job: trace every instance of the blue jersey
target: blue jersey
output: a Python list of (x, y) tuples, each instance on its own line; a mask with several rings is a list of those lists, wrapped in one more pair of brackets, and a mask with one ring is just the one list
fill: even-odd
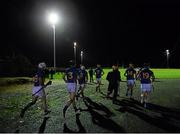
[(124, 74), (127, 78), (127, 80), (134, 80), (135, 78), (136, 71), (132, 68), (128, 68), (125, 72), (125, 74)]
[(34, 85), (35, 86), (40, 86), (42, 84), (39, 82), (39, 78), (42, 78), (42, 81), (45, 77), (45, 72), (44, 71), (39, 69), (35, 75), (33, 79)]
[(154, 75), (152, 71), (147, 68), (143, 69), (140, 73), (141, 84), (150, 84), (151, 82), (151, 78), (153, 77), (154, 79)]
[(78, 71), (78, 80), (79, 84), (84, 84), (86, 81), (87, 75), (87, 71), (80, 69)]
[(101, 78), (103, 71), (101, 68), (96, 68), (95, 70), (96, 78)]
[(67, 78), (67, 82), (70, 83), (76, 83), (77, 79), (77, 71), (75, 67), (70, 67), (72, 68), (67, 68), (65, 73), (66, 73)]

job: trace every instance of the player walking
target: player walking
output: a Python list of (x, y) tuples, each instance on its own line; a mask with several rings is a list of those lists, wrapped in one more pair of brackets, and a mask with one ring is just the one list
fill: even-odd
[(81, 65), (79, 70), (78, 71), (78, 79), (79, 89), (77, 93), (77, 97), (79, 97), (79, 95), (82, 95), (83, 99), (84, 97), (84, 91), (86, 84), (88, 80), (88, 75), (87, 71), (86, 71), (84, 66), (82, 65)]
[(133, 89), (135, 84), (136, 70), (135, 72), (133, 64), (130, 63), (128, 68), (126, 70), (124, 74), (124, 75), (127, 79), (127, 89), (126, 96), (132, 97), (133, 93)]
[(152, 88), (152, 82), (153, 82), (155, 78), (154, 73), (150, 70), (149, 65), (150, 64), (146, 63), (145, 62), (144, 67), (141, 71), (139, 77), (140, 75), (141, 87), (141, 101), (142, 105), (144, 102), (144, 106), (146, 109), (148, 96), (151, 92)]
[(63, 77), (63, 79), (67, 84), (67, 91), (69, 94), (69, 99), (63, 109), (63, 116), (65, 120), (65, 117), (66, 111), (71, 104), (72, 104), (75, 111), (76, 113), (78, 109), (77, 108), (75, 102), (76, 91), (77, 85), (77, 71), (76, 67), (71, 64), (71, 67), (67, 68)]
[(100, 89), (101, 82), (101, 78), (104, 74), (104, 73), (103, 69), (102, 69), (100, 64), (97, 64), (97, 68), (95, 70), (96, 80), (97, 80), (96, 93), (97, 91), (101, 92)]
[[(46, 69), (46, 65), (43, 61), (41, 64), (40, 62), (38, 66), (38, 70), (37, 72), (33, 78), (34, 86), (32, 89), (33, 96), (32, 97), (32, 102), (28, 103), (21, 111), (20, 116), (22, 118), (24, 117), (25, 111), (37, 102), (38, 98), (42, 98), (41, 99), (43, 103), (44, 114), (46, 115), (51, 111), (49, 110), (48, 109), (46, 99), (46, 94), (44, 88), (42, 88), (46, 85), (44, 85), (45, 81), (45, 72), (44, 70)], [(43, 90), (40, 90), (41, 89)]]

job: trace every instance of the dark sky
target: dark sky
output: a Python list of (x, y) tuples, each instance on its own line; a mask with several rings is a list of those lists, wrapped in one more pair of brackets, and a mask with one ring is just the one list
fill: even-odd
[(114, 62), (118, 61), (120, 65), (127, 65), (130, 61), (140, 66), (146, 61), (150, 62), (152, 67), (166, 67), (166, 57), (165, 50), (170, 49), (170, 67), (180, 67), (180, 61), (179, 63), (180, 53), (180, 1), (166, 0), (147, 0), (143, 1), (135, 0), (68, 0), (5, 0), (1, 2), (1, 50), (0, 48), (1, 57), (10, 56), (14, 54), (22, 54), (28, 57), (34, 65), (35, 64), (41, 61), (45, 61), (49, 66), (53, 66), (53, 34), (52, 27), (48, 24), (46, 16), (48, 11), (55, 10), (62, 15), (62, 22), (56, 25), (56, 38), (57, 66), (64, 66), (67, 62), (73, 58), (73, 42), (77, 40), (78, 46), (78, 57), (80, 60), (80, 50), (84, 50), (85, 56), (84, 61), (86, 65), (95, 65), (96, 63), (100, 63), (105, 66), (109, 66)]

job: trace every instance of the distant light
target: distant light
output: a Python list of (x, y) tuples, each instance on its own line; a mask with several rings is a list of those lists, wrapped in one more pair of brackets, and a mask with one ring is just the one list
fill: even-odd
[(168, 55), (170, 54), (168, 48), (166, 51), (167, 56)]
[(53, 12), (54, 13), (49, 14), (49, 22), (53, 25), (57, 24), (59, 18), (57, 14)]
[(81, 56), (83, 56), (83, 51), (81, 51)]
[(78, 45), (76, 44), (78, 43), (74, 42), (74, 48)]

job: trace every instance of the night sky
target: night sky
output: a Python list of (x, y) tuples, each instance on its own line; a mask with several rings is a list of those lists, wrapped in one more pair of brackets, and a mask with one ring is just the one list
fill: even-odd
[(0, 58), (14, 55), (21, 54), (29, 58), (32, 63), (36, 64), (41, 61), (45, 61), (49, 66), (53, 66), (53, 33), (52, 28), (47, 21), (47, 13), (54, 10), (62, 15), (62, 21), (56, 25), (56, 48), (57, 66), (66, 66), (67, 62), (73, 58), (73, 43), (75, 40), (78, 44), (78, 60), (80, 60), (80, 51), (83, 50), (85, 54), (84, 61), (85, 65), (96, 65), (97, 62), (105, 66), (110, 66), (115, 62), (125, 66), (130, 62), (132, 62), (138, 66), (140, 66), (145, 62), (150, 62), (152, 67), (166, 67), (166, 49), (170, 49), (170, 67), (179, 68), (180, 66), (180, 1), (166, 0), (147, 0), (143, 1), (135, 0), (59, 0), (5, 0), (1, 2), (1, 41)]

